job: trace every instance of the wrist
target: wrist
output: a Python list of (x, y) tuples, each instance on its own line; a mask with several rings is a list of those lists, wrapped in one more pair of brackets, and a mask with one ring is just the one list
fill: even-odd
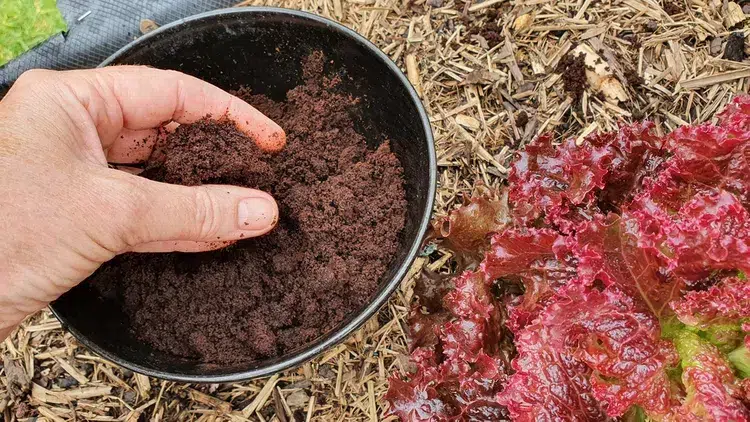
[(14, 326), (6, 328), (0, 328), (0, 341), (4, 341), (12, 332), (15, 328), (15, 324)]
[(27, 294), (10, 280), (0, 281), (0, 342), (6, 338), (27, 316), (33, 314), (38, 309), (43, 308), (46, 304), (36, 301), (27, 301), (23, 299)]

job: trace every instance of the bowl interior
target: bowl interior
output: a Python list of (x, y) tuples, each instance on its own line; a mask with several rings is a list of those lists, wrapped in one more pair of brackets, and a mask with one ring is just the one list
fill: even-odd
[(311, 345), (275, 359), (234, 366), (213, 366), (185, 360), (153, 349), (132, 337), (127, 319), (116, 304), (108, 303), (84, 282), (51, 305), (53, 310), (71, 332), (90, 348), (121, 365), (137, 371), (164, 378), (187, 381), (230, 381), (263, 376), (300, 363), (343, 338), (376, 311), (396, 287), (408, 268), (418, 248), (427, 223), (434, 193), (434, 153), (431, 134), (420, 105), (403, 76), (384, 55), (345, 28), (324, 19), (307, 14), (276, 9), (242, 9), (209, 14), (189, 19), (184, 23), (166, 26), (118, 52), (107, 64), (144, 64), (159, 68), (178, 70), (208, 81), (226, 89), (234, 89), (244, 85), (276, 99), (283, 99), (287, 91), (302, 83), (301, 59), (314, 51), (323, 51), (328, 59), (327, 72), (341, 75), (342, 82), (337, 89), (362, 99), (359, 108), (354, 111), (358, 131), (366, 137), (369, 146), (373, 147), (388, 139), (404, 168), (408, 203), (406, 225), (402, 233), (400, 249), (372, 299), (372, 304)]

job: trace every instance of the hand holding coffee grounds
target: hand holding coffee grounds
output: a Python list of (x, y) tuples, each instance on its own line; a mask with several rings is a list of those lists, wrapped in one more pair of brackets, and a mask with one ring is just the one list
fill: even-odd
[(181, 126), (166, 138), (147, 163), (143, 176), (160, 181), (187, 185), (210, 184), (231, 184), (267, 190), (277, 199), (281, 216), (277, 228), (263, 237), (245, 240), (220, 251), (191, 254), (124, 254), (106, 264), (90, 278), (103, 297), (116, 300), (130, 319), (135, 335), (158, 350), (207, 363), (219, 364), (242, 363), (278, 356), (308, 343), (335, 327), (367, 303), (396, 252), (405, 217), (406, 204), (401, 165), (386, 141), (374, 151), (367, 148), (364, 137), (355, 131), (351, 113), (359, 100), (335, 92), (336, 78), (323, 78), (323, 54), (313, 53), (304, 64), (304, 84), (288, 92), (286, 102), (278, 102), (242, 89), (235, 93), (285, 128), (288, 146), (275, 156), (261, 151), (230, 122), (203, 121)]

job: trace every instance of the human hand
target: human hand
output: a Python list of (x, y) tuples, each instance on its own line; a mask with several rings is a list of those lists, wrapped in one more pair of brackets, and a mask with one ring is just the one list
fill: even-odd
[(131, 66), (62, 72), (30, 71), (21, 76), (0, 103), (0, 341), (28, 315), (42, 308), (91, 274), (102, 264), (122, 252), (214, 250), (238, 239), (261, 235), (272, 229), (278, 217), (278, 208), (272, 197), (264, 192), (232, 186), (186, 187), (159, 183), (108, 167), (108, 162), (133, 163), (148, 159), (157, 137), (157, 128), (165, 122), (190, 123), (209, 115), (213, 118), (230, 118), (262, 148), (271, 151), (283, 148), (286, 136), (279, 126), (246, 103), (212, 85), (178, 72)]

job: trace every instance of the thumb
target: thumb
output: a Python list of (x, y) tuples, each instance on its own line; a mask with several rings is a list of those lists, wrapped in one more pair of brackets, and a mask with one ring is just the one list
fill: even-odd
[(129, 221), (125, 222), (124, 240), (130, 247), (129, 251), (142, 252), (166, 252), (173, 251), (192, 252), (217, 249), (228, 245), (240, 239), (262, 235), (273, 229), (278, 220), (278, 207), (272, 196), (259, 190), (223, 185), (207, 185), (191, 187), (162, 183), (135, 176), (129, 176), (131, 183), (135, 183), (137, 195), (131, 207)]

